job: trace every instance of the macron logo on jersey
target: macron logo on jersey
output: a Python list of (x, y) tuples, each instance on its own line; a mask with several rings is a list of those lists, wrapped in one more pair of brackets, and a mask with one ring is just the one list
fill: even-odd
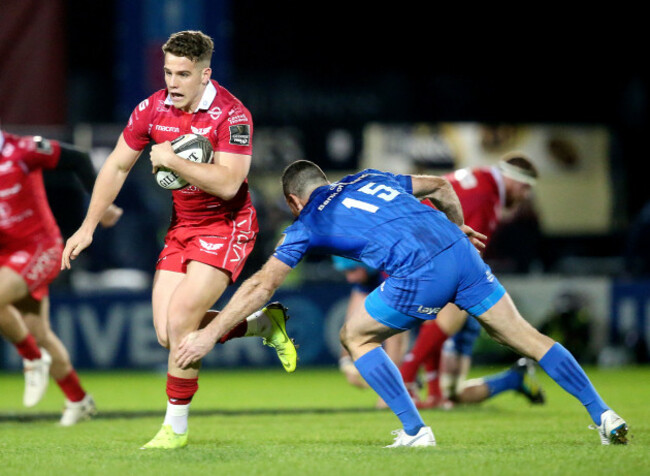
[(155, 128), (158, 131), (167, 132), (171, 132), (180, 133), (180, 128), (171, 126), (156, 125)]

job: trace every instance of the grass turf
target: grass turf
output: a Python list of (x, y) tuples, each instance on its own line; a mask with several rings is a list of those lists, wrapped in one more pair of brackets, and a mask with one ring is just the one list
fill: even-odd
[[(390, 431), (400, 426), (396, 417), (388, 410), (374, 410), (376, 397), (372, 391), (350, 387), (337, 370), (300, 368), (293, 374), (286, 374), (279, 369), (249, 370), (203, 370), (199, 391), (193, 402), (190, 420), (190, 445), (177, 451), (143, 451), (139, 449), (161, 426), (165, 405), (165, 373), (119, 372), (80, 372), (84, 386), (94, 395), (100, 413), (96, 419), (66, 429), (56, 426), (62, 405), (62, 396), (55, 384), (51, 384), (43, 401), (34, 409), (21, 408), (23, 378), (19, 373), (0, 374), (0, 474), (5, 475), (164, 475), (207, 474), (262, 475), (290, 474), (311, 475), (401, 475), (406, 474), (471, 475), (547, 475), (650, 474), (648, 427), (650, 408), (646, 402), (650, 393), (650, 366), (607, 370), (587, 369), (589, 376), (607, 402), (629, 422), (632, 437), (629, 446), (601, 447), (597, 433), (586, 428), (592, 422), (580, 404), (554, 384), (545, 374), (539, 375), (549, 400), (545, 406), (530, 406), (524, 398), (509, 391), (481, 405), (458, 407), (450, 411), (423, 410), (423, 419), (433, 428), (438, 444), (437, 448), (384, 449), (392, 440)], [(475, 368), (472, 377), (501, 370), (497, 368)]]

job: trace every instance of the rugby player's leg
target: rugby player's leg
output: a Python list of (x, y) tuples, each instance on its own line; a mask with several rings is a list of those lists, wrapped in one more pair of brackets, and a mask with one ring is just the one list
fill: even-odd
[(0, 332), (8, 341), (12, 343), (23, 360), (23, 365), (25, 381), (25, 388), (23, 398), (23, 404), (28, 407), (36, 405), (45, 394), (49, 381), (49, 375), (50, 357), (48, 353), (40, 348), (35, 338), (30, 332), (20, 312), (13, 304), (29, 295), (28, 284), (19, 273), (9, 267), (3, 266), (0, 270)]
[(451, 303), (443, 307), (434, 320), (423, 323), (413, 348), (404, 360), (400, 370), (408, 387), (415, 388), (415, 382), (418, 372), (421, 367), (425, 368), (428, 391), (427, 399), (420, 405), (424, 407), (433, 407), (442, 403), (442, 393), (440, 387), (440, 363), (443, 345), (447, 338), (457, 333), (463, 326), (466, 321), (467, 314)]
[(60, 424), (64, 426), (70, 426), (89, 418), (96, 413), (95, 403), (91, 395), (84, 390), (78, 375), (72, 364), (69, 354), (64, 345), (51, 328), (49, 314), (49, 297), (45, 296), (40, 301), (29, 296), (15, 304), (21, 313), (30, 332), (35, 338), (39, 347), (45, 350), (51, 358), (51, 363), (49, 369), (49, 374), (55, 381), (65, 396), (65, 405)]
[(388, 356), (381, 345), (388, 338), (402, 331), (394, 328), (388, 327), (373, 319), (363, 306), (359, 306), (344, 325), (340, 331), (341, 342), (349, 353), (361, 375), (402, 422), (404, 432), (409, 435), (416, 435), (425, 425), (418, 411), (405, 386), (397, 367)]
[(213, 266), (196, 261), (189, 261), (185, 274), (163, 270), (158, 270), (155, 276), (153, 294), (154, 323), (160, 344), (165, 345), (170, 349), (166, 389), (168, 398), (167, 410), (162, 428), (156, 436), (142, 448), (155, 448), (170, 449), (185, 446), (187, 442), (189, 407), (192, 399), (198, 388), (198, 378), (200, 363), (184, 370), (175, 365), (175, 357), (179, 344), (186, 335), (199, 328), (208, 310), (219, 298), (230, 283), (229, 273)]
[[(23, 358), (40, 358), (40, 353), (32, 336), (28, 342), (22, 343), (29, 335), (28, 330), (20, 315), (12, 305), (15, 302), (27, 296), (29, 292), (27, 283), (20, 274), (8, 267), (2, 266), (0, 269), (0, 333), (9, 341), (17, 347), (17, 349)], [(23, 355), (26, 351), (27, 355)]]
[(492, 338), (498, 342), (511, 348), (523, 356), (528, 357), (538, 362), (548, 375), (566, 391), (578, 399), (586, 408), (590, 416), (596, 425), (601, 425), (601, 414), (610, 409), (599, 395), (582, 368), (572, 355), (563, 346), (537, 331), (519, 313), (510, 296), (506, 293), (489, 309), (477, 317)]

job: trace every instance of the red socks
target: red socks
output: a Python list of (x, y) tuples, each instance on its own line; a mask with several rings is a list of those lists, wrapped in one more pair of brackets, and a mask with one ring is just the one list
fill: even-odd
[(41, 352), (39, 348), (33, 335), (29, 334), (28, 333), (27, 337), (20, 342), (14, 344), (18, 352), (24, 359), (29, 360), (36, 360), (42, 358)]
[(198, 390), (198, 378), (181, 378), (173, 376), (168, 373), (167, 378), (166, 392), (170, 403), (176, 405), (186, 405), (190, 403), (194, 395)]
[(243, 321), (238, 324), (217, 341), (222, 344), (231, 339), (245, 336), (248, 329), (248, 322), (245, 318)]
[(59, 386), (69, 401), (76, 402), (81, 401), (85, 397), (86, 393), (81, 386), (79, 378), (75, 370), (73, 368), (67, 376), (61, 379), (56, 381)]
[(429, 369), (438, 369), (443, 344), (448, 337), (439, 327), (437, 323), (433, 320), (420, 326), (419, 333), (412, 349), (405, 358), (400, 368), (403, 379), (405, 383), (410, 383), (415, 382), (419, 367), (426, 361), (430, 359)]

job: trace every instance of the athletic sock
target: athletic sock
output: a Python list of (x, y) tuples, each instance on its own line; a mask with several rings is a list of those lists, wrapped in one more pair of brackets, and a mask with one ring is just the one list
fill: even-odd
[(244, 320), (238, 324), (218, 340), (218, 343), (222, 344), (232, 339), (241, 337), (245, 336), (248, 328), (248, 324), (247, 320)]
[(609, 408), (599, 395), (582, 368), (570, 352), (559, 343), (555, 343), (543, 357), (539, 360), (539, 364), (550, 377), (566, 391), (578, 399), (586, 408), (590, 416), (596, 425), (601, 425), (601, 414)]
[(398, 369), (385, 352), (382, 347), (378, 347), (363, 355), (355, 361), (355, 366), (366, 381), (384, 401), (400, 420), (406, 433), (410, 435), (415, 435), (425, 425), (406, 388)]
[(524, 376), (520, 373), (512, 370), (508, 370), (491, 376), (485, 377), (483, 380), (488, 386), (490, 398), (502, 392), (509, 390), (514, 390), (520, 387)]
[(188, 420), (190, 404), (174, 404), (168, 401), (167, 404), (167, 408), (163, 425), (171, 425), (173, 432), (177, 434), (183, 434), (187, 432), (188, 428)]
[(74, 402), (79, 402), (85, 397), (86, 393), (82, 387), (78, 376), (75, 370), (73, 368), (66, 376), (59, 380), (56, 380), (56, 382), (64, 394), (67, 400)]
[(249, 316), (224, 335), (218, 342), (223, 343), (234, 338), (256, 336), (265, 337), (269, 337), (269, 333), (272, 328), (270, 320), (263, 310), (259, 310)]
[(27, 360), (36, 360), (41, 358), (42, 356), (41, 352), (37, 344), (35, 339), (32, 334), (28, 334), (23, 340), (14, 344), (17, 350), (21, 357)]
[(188, 424), (189, 406), (194, 395), (198, 390), (198, 378), (182, 378), (173, 376), (168, 373), (167, 378), (166, 391), (168, 398), (168, 403), (164, 423), (172, 426), (172, 430), (177, 434), (182, 434), (187, 432)]
[(403, 380), (407, 383), (411, 383), (416, 380), (418, 369), (427, 359), (431, 359), (430, 366), (437, 368), (439, 364), (443, 344), (448, 337), (446, 333), (442, 331), (435, 321), (431, 321), (420, 326), (418, 335), (411, 351), (405, 357), (400, 369)]

